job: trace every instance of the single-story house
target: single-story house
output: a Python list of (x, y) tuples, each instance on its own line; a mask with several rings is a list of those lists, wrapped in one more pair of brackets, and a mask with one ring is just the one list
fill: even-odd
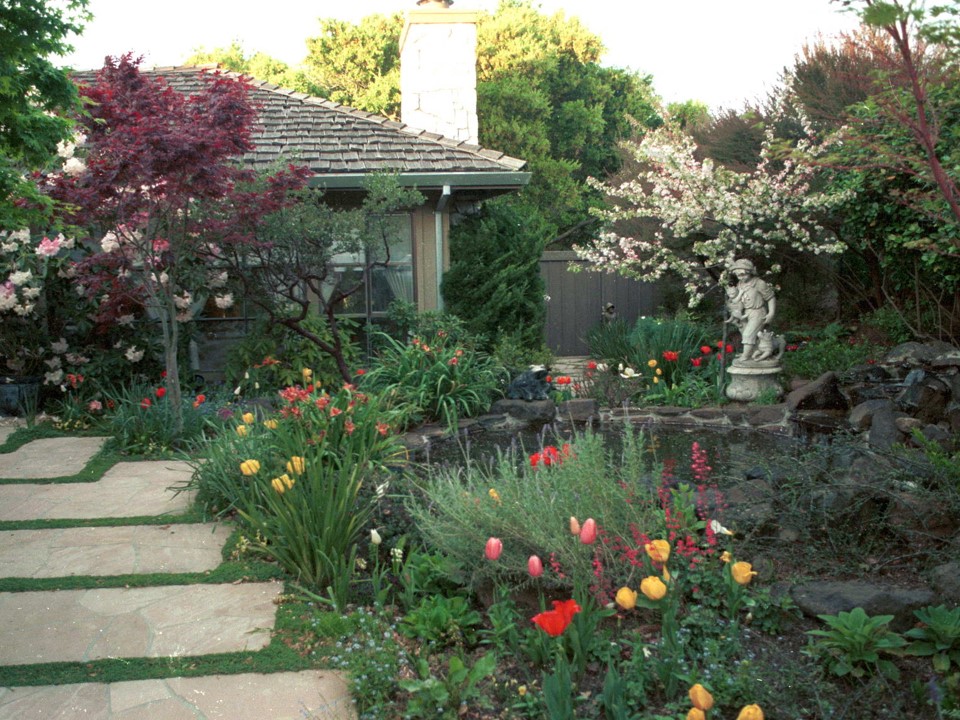
[[(253, 135), (254, 149), (242, 159), (256, 170), (269, 170), (286, 161), (309, 167), (314, 173), (309, 185), (322, 189), (328, 203), (349, 203), (351, 193), (355, 199), (369, 174), (388, 172), (397, 175), (401, 184), (418, 189), (425, 197), (425, 203), (398, 222), (401, 239), (391, 250), (391, 268), (367, 280), (370, 285), (382, 284), (350, 307), (350, 313), (369, 318), (382, 314), (393, 297), (414, 302), (420, 311), (441, 308), (440, 285), (444, 269), (449, 266), (449, 236), (452, 216), (475, 210), (484, 200), (519, 189), (529, 182), (529, 173), (523, 172), (525, 161), (479, 146), (476, 107), (476, 11), (451, 9), (446, 3), (423, 0), (409, 12), (401, 40), (401, 122), (246, 77), (258, 116)], [(182, 66), (154, 68), (140, 72), (160, 77), (178, 92), (193, 93), (202, 88), (208, 67)], [(243, 332), (223, 320), (204, 325), (202, 345), (217, 346)], [(208, 372), (222, 362), (222, 353), (201, 346), (199, 372)], [(348, 273), (360, 258), (343, 257), (342, 270)], [(79, 73), (78, 81), (92, 81), (94, 73)]]

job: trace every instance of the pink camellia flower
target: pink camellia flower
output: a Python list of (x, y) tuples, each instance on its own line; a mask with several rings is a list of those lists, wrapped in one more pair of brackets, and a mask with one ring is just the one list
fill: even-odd
[(537, 555), (531, 555), (528, 560), (528, 571), (531, 576), (535, 578), (541, 576), (543, 572), (543, 567), (542, 562)]
[(486, 541), (485, 552), (485, 556), (488, 560), (495, 561), (500, 557), (502, 550), (502, 542), (499, 538), (491, 537)]
[(589, 518), (583, 522), (579, 536), (581, 543), (590, 545), (595, 542), (597, 535), (597, 529), (595, 520), (593, 518)]
[(58, 253), (61, 247), (61, 241), (57, 238), (52, 239), (45, 236), (40, 242), (35, 250), (36, 254), (45, 257), (53, 257)]

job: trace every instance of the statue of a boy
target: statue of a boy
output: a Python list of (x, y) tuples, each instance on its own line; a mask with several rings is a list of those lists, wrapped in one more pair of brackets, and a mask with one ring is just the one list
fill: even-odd
[(729, 314), (728, 321), (738, 327), (741, 334), (743, 348), (738, 360), (743, 361), (755, 360), (759, 332), (772, 322), (776, 309), (776, 301), (772, 286), (756, 276), (756, 269), (751, 260), (737, 259), (731, 264), (730, 269), (737, 279), (737, 285), (728, 289), (726, 306)]

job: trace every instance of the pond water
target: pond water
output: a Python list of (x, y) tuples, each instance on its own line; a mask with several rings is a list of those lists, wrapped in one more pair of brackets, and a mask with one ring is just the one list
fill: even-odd
[[(796, 457), (805, 450), (805, 446), (793, 438), (757, 431), (674, 426), (648, 427), (642, 430), (654, 464), (672, 461), (675, 476), (681, 479), (690, 476), (691, 446), (696, 441), (706, 452), (713, 478), (718, 481), (724, 478), (742, 478), (744, 474), (757, 469), (787, 468), (795, 464)], [(586, 431), (603, 436), (605, 446), (613, 452), (619, 452), (624, 430), (618, 423), (588, 430), (564, 425), (547, 425), (539, 429), (463, 431), (457, 437), (432, 442), (418, 454), (417, 460), (434, 468), (444, 466), (461, 466), (468, 460), (475, 464), (488, 465), (504, 452), (514, 452), (518, 462), (528, 462), (529, 455), (549, 445), (561, 447), (563, 443), (575, 444), (578, 435)]]

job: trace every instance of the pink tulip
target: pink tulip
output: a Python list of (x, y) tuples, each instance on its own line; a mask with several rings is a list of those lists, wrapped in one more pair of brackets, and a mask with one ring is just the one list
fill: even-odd
[(543, 567), (541, 559), (536, 555), (531, 555), (528, 560), (528, 571), (531, 576), (535, 578), (541, 576), (543, 572)]
[(499, 538), (491, 537), (486, 541), (485, 551), (485, 555), (488, 560), (494, 561), (498, 559), (502, 551), (502, 542)]
[(595, 520), (592, 518), (588, 518), (583, 524), (580, 533), (580, 539), (581, 543), (590, 545), (595, 542), (597, 535), (597, 529)]

